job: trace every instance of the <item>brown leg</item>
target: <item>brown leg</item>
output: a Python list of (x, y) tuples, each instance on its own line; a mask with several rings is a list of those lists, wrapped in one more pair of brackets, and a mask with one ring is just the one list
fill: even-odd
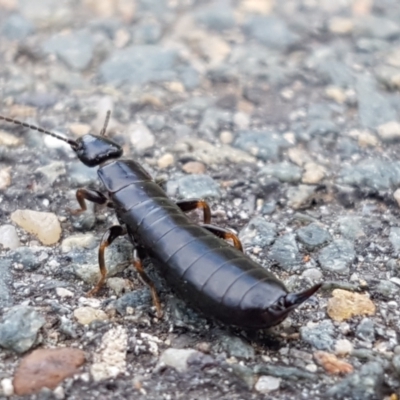
[(158, 318), (162, 318), (163, 313), (158, 295), (154, 284), (148, 276), (144, 270), (140, 259), (138, 255), (138, 253), (137, 249), (134, 249), (133, 254), (133, 263), (134, 267), (135, 267), (144, 283), (149, 286), (151, 292), (153, 303), (156, 308)]
[(125, 228), (119, 225), (115, 225), (108, 229), (104, 234), (101, 240), (99, 248), (98, 257), (99, 265), (101, 276), (99, 281), (93, 289), (88, 292), (87, 296), (91, 296), (97, 293), (104, 284), (106, 279), (107, 271), (104, 256), (105, 250), (117, 237), (125, 235), (127, 233)]
[(196, 199), (189, 199), (187, 200), (183, 200), (176, 202), (176, 203), (181, 210), (185, 212), (191, 211), (199, 208), (203, 209), (203, 213), (204, 223), (208, 225), (211, 221), (211, 212), (208, 204), (204, 200)]
[(205, 224), (204, 225), (200, 225), (204, 228), (216, 235), (216, 236), (226, 240), (230, 239), (233, 241), (234, 247), (243, 252), (243, 247), (239, 238), (233, 233), (228, 230), (213, 225)]
[(70, 209), (71, 214), (76, 215), (80, 214), (85, 211), (87, 210), (87, 208), (85, 200), (98, 204), (106, 204), (108, 200), (101, 192), (95, 190), (87, 189), (78, 189), (76, 193), (76, 197), (79, 204), (81, 208), (79, 209), (72, 210)]

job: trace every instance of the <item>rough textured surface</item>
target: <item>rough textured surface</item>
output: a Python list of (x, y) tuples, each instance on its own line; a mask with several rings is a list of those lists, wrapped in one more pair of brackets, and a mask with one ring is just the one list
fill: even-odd
[[(210, 206), (213, 225), (233, 230), (242, 240), (246, 254), (282, 281), (290, 293), (298, 293), (319, 282), (325, 285), (278, 326), (266, 332), (244, 332), (222, 326), (196, 311), (171, 291), (150, 261), (144, 258), (143, 266), (157, 289), (165, 316), (156, 319), (151, 294), (132, 266), (132, 246), (127, 236), (118, 238), (104, 251), (109, 281), (92, 299), (85, 296), (98, 279), (98, 244), (108, 228), (119, 223), (114, 209), (89, 203), (87, 212), (73, 216), (67, 209), (77, 209), (75, 190), (84, 187), (103, 192), (95, 168), (85, 167), (63, 141), (2, 121), (0, 127), (0, 319), (14, 328), (0, 354), (0, 398), (13, 392), (12, 377), (22, 357), (17, 351), (29, 332), (29, 345), (44, 348), (64, 347), (84, 349), (88, 359), (81, 372), (31, 398), (106, 399), (191, 399), (228, 400), (272, 398), (277, 400), (342, 398), (363, 399), (393, 399), (400, 386), (399, 364), (400, 288), (399, 236), (400, 145), (400, 3), (395, 0), (374, 1), (258, 0), (134, 0), (0, 0), (0, 113), (76, 139), (87, 132), (100, 133), (107, 110), (112, 111), (106, 136), (122, 145), (125, 157), (136, 161), (152, 175), (173, 199), (205, 196)], [(12, 221), (16, 209), (56, 215), (61, 228), (50, 247)], [(126, 333), (127, 341), (119, 344), (117, 376), (111, 358), (98, 360), (106, 332)], [(191, 352), (182, 370), (159, 363), (170, 348), (178, 357), (181, 350)], [(364, 297), (365, 307), (350, 315), (348, 299), (333, 297), (333, 289)], [(313, 354), (322, 350), (355, 368), (349, 375), (331, 374), (340, 364), (330, 356), (318, 363)], [(94, 310), (83, 325), (74, 317), (75, 310)], [(28, 316), (11, 313), (13, 305), (36, 310)], [(201, 222), (201, 209), (187, 214), (195, 222)], [(93, 363), (101, 365), (96, 381), (90, 372)]]

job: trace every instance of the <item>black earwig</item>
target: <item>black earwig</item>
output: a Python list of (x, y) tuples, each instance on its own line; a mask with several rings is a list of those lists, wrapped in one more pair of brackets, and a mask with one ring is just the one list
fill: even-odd
[[(110, 116), (108, 111), (106, 120), (100, 135), (88, 134), (76, 140), (67, 139), (49, 131), (9, 118), (0, 116), (1, 120), (21, 125), (55, 137), (69, 144), (81, 162), (90, 167), (98, 166), (98, 175), (105, 189), (106, 194), (90, 189), (79, 189), (76, 194), (80, 209), (72, 211), (76, 214), (86, 210), (86, 200), (99, 204), (108, 204), (114, 208), (120, 225), (113, 226), (107, 230), (102, 238), (99, 250), (99, 263), (101, 278), (95, 288), (91, 290), (90, 295), (96, 293), (105, 282), (107, 272), (104, 259), (104, 251), (117, 237), (127, 234), (135, 249), (133, 263), (145, 283), (149, 285), (158, 315), (162, 316), (161, 307), (155, 287), (144, 271), (139, 256), (144, 250), (176, 293), (207, 316), (215, 318), (227, 324), (244, 328), (266, 328), (277, 324), (286, 318), (289, 313), (315, 293), (322, 285), (318, 284), (300, 293), (289, 293), (282, 282), (269, 272), (243, 253), (242, 245), (236, 235), (229, 231), (210, 224), (211, 215), (208, 203), (199, 199), (193, 199), (173, 202), (144, 169), (134, 160), (122, 159), (122, 147), (104, 136)], [(184, 213), (198, 208), (202, 208), (204, 216), (204, 224), (199, 225), (191, 221)], [(233, 246), (227, 243), (226, 239), (233, 240)]]

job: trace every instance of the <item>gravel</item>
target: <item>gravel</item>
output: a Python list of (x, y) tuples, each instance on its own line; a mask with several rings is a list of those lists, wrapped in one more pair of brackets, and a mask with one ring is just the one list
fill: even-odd
[[(141, 164), (174, 199), (205, 198), (210, 206), (213, 224), (237, 232), (247, 254), (297, 293), (320, 281), (324, 287), (274, 329), (247, 333), (208, 319), (177, 297), (145, 258), (142, 264), (157, 288), (165, 316), (156, 318), (150, 291), (132, 269), (132, 247), (127, 237), (118, 239), (105, 250), (107, 272), (114, 277), (91, 299), (85, 295), (99, 279), (98, 244), (108, 228), (119, 223), (114, 208), (90, 204), (82, 215), (71, 215), (68, 210), (77, 208), (75, 190), (82, 187), (103, 191), (95, 168), (86, 168), (64, 142), (8, 123), (0, 123), (0, 339), (6, 348), (0, 354), (0, 397), (13, 393), (13, 378), (25, 350), (61, 348), (84, 349), (88, 361), (71, 377), (31, 398), (127, 398), (250, 399), (324, 398), (381, 399), (399, 395), (399, 339), (396, 331), (400, 323), (399, 214), (400, 4), (395, 1), (322, 2), (294, 0), (289, 3), (268, 1), (173, 1), (161, 0), (113, 1), (0, 0), (1, 113), (76, 138), (87, 132), (100, 132), (107, 109), (113, 111), (106, 135), (123, 146), (124, 156)], [(49, 239), (43, 234), (50, 224), (41, 222), (47, 215), (58, 229)], [(34, 218), (28, 227), (14, 212)], [(195, 222), (201, 221), (198, 211), (187, 214)]]

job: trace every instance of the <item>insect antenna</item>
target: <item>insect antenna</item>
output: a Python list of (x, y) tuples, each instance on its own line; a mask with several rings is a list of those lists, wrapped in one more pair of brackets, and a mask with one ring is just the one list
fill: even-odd
[(18, 125), (43, 133), (56, 138), (65, 142), (69, 144), (73, 149), (77, 147), (78, 146), (77, 142), (71, 139), (65, 138), (55, 133), (34, 125), (28, 124), (18, 120), (0, 115), (0, 120), (2, 120)]
[(111, 111), (109, 110), (108, 109), (105, 120), (103, 127), (100, 132), (100, 136), (105, 136), (107, 127), (110, 119)]

